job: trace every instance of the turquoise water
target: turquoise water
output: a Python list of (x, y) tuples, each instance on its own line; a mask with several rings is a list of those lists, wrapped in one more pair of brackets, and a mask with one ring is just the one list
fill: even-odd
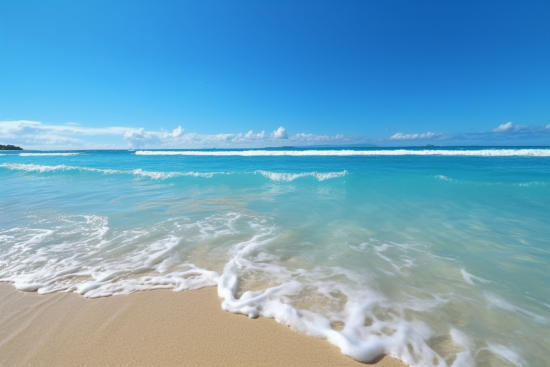
[(181, 290), (217, 285), (223, 308), (231, 312), (272, 317), (298, 331), (327, 339), (351, 357), (366, 362), (385, 352), (415, 366), (547, 366), (550, 359), (550, 150), (545, 148), (444, 148), (427, 150), (415, 149), (217, 151), (151, 151), (5, 152), (0, 153), (0, 281), (12, 283), (18, 289), (43, 293), (68, 290), (91, 298), (159, 288)]

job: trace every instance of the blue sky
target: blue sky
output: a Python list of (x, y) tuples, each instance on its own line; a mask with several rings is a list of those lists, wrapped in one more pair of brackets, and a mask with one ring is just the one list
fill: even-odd
[(29, 148), (52, 149), (137, 147), (162, 148), (253, 147), (290, 145), (371, 143), (382, 146), (400, 145), (550, 145), (550, 1), (219, 1), (1, 1), (0, 2), (0, 143), (19, 144)]

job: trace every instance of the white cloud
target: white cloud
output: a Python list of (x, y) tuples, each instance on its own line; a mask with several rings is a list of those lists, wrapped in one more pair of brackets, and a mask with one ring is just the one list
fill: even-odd
[(181, 126), (178, 126), (178, 128), (174, 129), (172, 133), (173, 136), (177, 138), (178, 137), (179, 137), (184, 134), (184, 129), (181, 128)]
[(250, 130), (245, 134), (241, 136), (245, 139), (252, 139), (250, 140), (259, 139), (264, 139), (266, 138), (266, 134), (265, 131), (261, 131), (261, 132), (256, 134), (252, 131), (254, 130)]
[(442, 135), (441, 133), (426, 132), (426, 133), (405, 134), (398, 132), (390, 137), (389, 139), (392, 140), (409, 140), (428, 139), (438, 137)]
[(503, 124), (502, 124), (497, 127), (498, 128), (493, 129), (493, 132), (505, 132), (510, 130), (513, 128), (513, 124), (512, 122), (508, 122)]
[(3, 136), (10, 136), (16, 134), (35, 134), (39, 132), (76, 135), (120, 135), (125, 133), (128, 128), (120, 127), (91, 128), (78, 126), (73, 123), (69, 125), (51, 125), (43, 124), (40, 122), (34, 121), (21, 120), (17, 121), (4, 121), (0, 122), (0, 134)]
[(268, 135), (264, 130), (256, 134), (252, 129), (245, 133), (229, 133), (211, 134), (183, 133), (183, 129), (179, 133), (179, 128), (170, 133), (162, 131), (149, 131), (142, 128), (138, 129), (132, 129), (124, 134), (124, 139), (129, 143), (132, 148), (147, 148), (151, 149), (160, 148), (172, 149), (183, 148), (195, 149), (196, 148), (248, 148), (271, 147), (281, 146), (281, 140), (285, 140), (292, 144), (299, 146), (323, 144), (347, 144), (357, 142), (361, 142), (357, 138), (338, 134), (333, 136), (301, 133), (289, 135), (284, 127), (280, 127)]
[(74, 123), (70, 123), (66, 125), (50, 125), (35, 121), (20, 120), (18, 121), (0, 121), (0, 139), (4, 142), (22, 146), (32, 149), (81, 149), (104, 148), (113, 148), (113, 144), (97, 143), (91, 142), (88, 140), (96, 136), (111, 137), (119, 137), (123, 135), (127, 129), (120, 127), (88, 128), (79, 126)]
[(125, 133), (124, 138), (134, 148), (148, 148), (152, 149), (159, 148), (173, 149), (182, 148), (248, 148), (271, 147), (281, 146), (281, 140), (285, 140), (292, 144), (299, 146), (323, 144), (347, 144), (364, 141), (351, 136), (337, 135), (320, 135), (301, 133), (289, 135), (284, 127), (280, 127), (268, 135), (264, 130), (256, 134), (252, 129), (245, 133), (239, 133), (235, 134), (231, 133), (211, 134), (185, 133), (175, 133), (179, 128), (170, 133), (163, 132), (149, 131), (142, 129), (132, 129)]
[(162, 129), (158, 132), (154, 131), (147, 131), (143, 128), (135, 129), (128, 129), (124, 134), (124, 139), (129, 142), (132, 147), (151, 146), (157, 144), (168, 143), (173, 142), (177, 142), (183, 138), (184, 134), (184, 130), (180, 125), (171, 132), (166, 131)]
[(158, 134), (159, 133), (146, 131), (143, 127), (138, 129), (131, 129), (126, 131), (124, 135), (124, 139), (128, 141), (132, 147), (139, 147), (143, 145), (154, 144), (158, 143), (160, 140)]
[(10, 144), (19, 145), (26, 149), (122, 149), (126, 148), (167, 149), (233, 148), (251, 148), (278, 147), (284, 145), (303, 146), (326, 145), (347, 145), (373, 143), (385, 145), (392, 144), (412, 144), (408, 142), (423, 139), (435, 139), (449, 141), (496, 141), (501, 142), (507, 139), (538, 139), (550, 137), (550, 124), (546, 126), (530, 126), (514, 125), (510, 122), (489, 131), (447, 134), (428, 132), (422, 133), (406, 134), (399, 132), (391, 136), (374, 140), (347, 135), (319, 135), (308, 133), (289, 134), (282, 126), (270, 133), (249, 131), (244, 133), (230, 133), (210, 134), (188, 133), (180, 126), (172, 130), (149, 130), (137, 127), (87, 127), (71, 123), (60, 125), (50, 125), (35, 121), (0, 121), (0, 144)]
[(288, 136), (284, 127), (279, 127), (277, 130), (273, 131), (273, 133), (272, 134), (275, 139), (288, 139)]
[(288, 138), (294, 145), (307, 144), (341, 144), (366, 143), (369, 142), (365, 139), (358, 139), (357, 137), (338, 134), (332, 136), (328, 135), (319, 135), (304, 133), (300, 133), (292, 135)]
[(352, 136), (336, 135), (332, 136), (303, 133), (289, 135), (284, 127), (280, 127), (269, 134), (264, 131), (255, 133), (252, 129), (245, 133), (230, 133), (210, 134), (188, 133), (180, 126), (170, 131), (162, 129), (154, 131), (143, 128), (117, 127), (89, 128), (73, 123), (61, 125), (50, 125), (35, 121), (0, 121), (0, 143), (20, 145), (27, 149), (123, 149), (128, 147), (157, 149), (162, 148), (172, 149), (185, 148), (250, 148), (273, 147), (281, 146), (283, 140), (293, 145), (346, 144), (357, 142), (365, 142)]

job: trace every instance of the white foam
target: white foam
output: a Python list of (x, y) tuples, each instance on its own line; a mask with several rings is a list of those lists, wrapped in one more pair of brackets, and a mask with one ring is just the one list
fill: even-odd
[(342, 177), (348, 174), (346, 170), (339, 172), (316, 172), (294, 173), (283, 173), (259, 170), (254, 173), (260, 174), (274, 181), (282, 181), (289, 182), (295, 180), (299, 178), (308, 177), (313, 177), (319, 181), (321, 181), (329, 179)]
[(463, 349), (463, 351), (456, 354), (456, 358), (452, 365), (454, 367), (470, 367), (474, 365), (474, 362), (471, 350), (473, 346), (471, 341), (466, 334), (460, 331), (455, 328), (451, 328), (450, 333), (452, 339), (455, 345), (456, 345)]
[(426, 150), (397, 149), (393, 150), (285, 150), (254, 150), (232, 151), (136, 151), (135, 155), (171, 155), (194, 156), (295, 156), (401, 156), (405, 155), (422, 156), (467, 156), (490, 157), (506, 157), (513, 156), (536, 157), (550, 157), (550, 149), (486, 149), (464, 150)]
[(548, 182), (537, 181), (533, 181), (531, 182), (527, 182), (515, 184), (518, 186), (523, 187), (540, 186), (547, 186), (548, 184)]
[(466, 271), (465, 269), (461, 269), (461, 273), (463, 277), (464, 280), (468, 283), (472, 285), (475, 285), (473, 281), (474, 280), (475, 280), (482, 283), (490, 283), (490, 281), (473, 275), (467, 272)]
[(490, 351), (505, 361), (509, 362), (513, 364), (518, 367), (522, 367), (525, 366), (523, 359), (514, 351), (509, 348), (502, 345), (489, 343), (489, 346), (485, 349)]
[[(370, 242), (347, 243), (338, 250), (350, 251), (347, 260), (362, 255), (360, 268), (327, 265), (314, 260), (315, 252), (311, 246), (302, 255), (284, 246), (293, 240), (270, 218), (246, 210), (241, 212), (222, 212), (199, 218), (175, 217), (143, 227), (117, 230), (110, 227), (108, 218), (96, 215), (48, 216), (28, 225), (0, 231), (0, 281), (12, 282), (18, 289), (43, 293), (62, 291), (75, 292), (89, 298), (122, 294), (158, 288), (185, 290), (217, 285), (223, 309), (253, 317), (263, 316), (273, 318), (297, 331), (328, 340), (354, 359), (367, 362), (383, 354), (394, 356), (412, 367), (429, 366), (448, 366), (447, 360), (454, 358), (453, 367), (474, 366), (474, 356), (488, 344), (475, 343), (465, 331), (440, 318), (433, 330), (421, 315), (435, 316), (452, 300), (461, 300), (449, 292), (438, 293), (428, 285), (420, 290), (414, 272), (434, 268), (433, 273), (423, 279), (426, 283), (432, 279), (441, 286), (441, 268), (448, 270), (452, 261), (432, 254), (425, 245), (401, 244), (364, 238)], [(492, 312), (515, 311), (535, 321), (542, 321), (533, 313), (489, 294), (491, 304), (498, 306)], [(490, 352), (512, 363), (522, 362), (518, 354), (488, 340)], [(439, 355), (430, 345), (430, 340), (442, 334), (456, 347)], [(399, 296), (383, 293), (382, 273), (388, 281), (398, 285), (394, 290)], [(480, 279), (463, 270), (462, 275), (473, 284)], [(325, 247), (321, 252), (330, 256)], [(299, 260), (307, 252), (306, 259)]]
[[(126, 170), (101, 169), (96, 168), (61, 165), (48, 165), (9, 163), (2, 163), (0, 167), (6, 168), (12, 170), (17, 170), (42, 173), (60, 171), (69, 171), (92, 172), (107, 174), (129, 174), (138, 176), (147, 177), (158, 180), (168, 179), (178, 177), (192, 177), (211, 178), (216, 175), (230, 175), (238, 173), (236, 172), (165, 172), (147, 171), (142, 169)], [(271, 180), (276, 181), (289, 182), (299, 178), (312, 177), (320, 181), (322, 181), (334, 178), (342, 177), (348, 174), (346, 170), (339, 172), (314, 172), (292, 173), (274, 172), (259, 170), (252, 173), (259, 174)], [(242, 174), (251, 174), (248, 172), (242, 172)]]
[[(253, 317), (263, 316), (273, 318), (295, 330), (317, 337), (324, 338), (341, 349), (343, 353), (359, 361), (369, 362), (382, 354), (392, 355), (413, 366), (431, 366), (434, 362), (443, 367), (446, 362), (425, 343), (433, 333), (422, 321), (405, 321), (401, 312), (393, 309), (396, 314), (388, 319), (381, 319), (376, 316), (375, 310), (381, 308), (390, 308), (388, 301), (381, 293), (354, 282), (360, 279), (364, 281), (363, 277), (352, 271), (338, 267), (329, 267), (317, 266), (308, 271), (298, 268), (294, 269), (273, 264), (258, 263), (254, 254), (262, 247), (267, 245), (276, 238), (276, 231), (272, 230), (255, 236), (249, 240), (235, 245), (233, 249), (233, 256), (226, 265), (218, 283), (218, 294), (223, 299), (222, 308), (230, 312), (239, 313)], [(254, 291), (246, 291), (239, 295), (239, 284), (246, 273), (262, 274), (273, 282), (273, 286)], [(316, 289), (314, 294), (327, 300), (330, 308), (316, 307), (310, 308), (298, 307), (294, 304), (294, 300), (307, 296), (312, 289)], [(335, 329), (332, 325), (336, 321), (342, 325), (341, 330)], [(343, 308), (335, 306), (344, 299), (347, 300)], [(365, 317), (373, 322), (369, 325), (365, 325)], [(342, 282), (341, 277), (347, 278), (349, 282)]]
[(80, 155), (80, 153), (20, 153), (17, 155), (22, 156), (31, 156), (35, 157), (46, 156), (73, 156)]
[(115, 173), (119, 173), (124, 171), (99, 169), (93, 168), (72, 166), (62, 165), (46, 165), (30, 164), (8, 163), (3, 163), (5, 164), (0, 164), (0, 166), (12, 170), (19, 170), (23, 171), (45, 173), (43, 172), (66, 171), (87, 171), (92, 172)]
[[(161, 288), (181, 290), (217, 285), (219, 294), (224, 300), (221, 307), (229, 311), (255, 317), (260, 316), (271, 317), (309, 335), (325, 338), (340, 348), (342, 352), (360, 361), (369, 361), (385, 353), (401, 359), (412, 366), (430, 365), (434, 360), (444, 367), (444, 361), (426, 343), (432, 333), (426, 324), (417, 320), (407, 321), (399, 308), (395, 309), (380, 291), (364, 286), (364, 275), (339, 267), (314, 266), (308, 270), (298, 267), (293, 268), (281, 265), (277, 255), (268, 249), (281, 232), (268, 218), (230, 212), (195, 220), (187, 218), (174, 218), (149, 228), (134, 229), (120, 232), (110, 228), (106, 217), (92, 215), (53, 217), (41, 220), (37, 227), (17, 228), (0, 231), (0, 236), (5, 239), (0, 259), (0, 281), (12, 282), (17, 289), (42, 293), (61, 291), (72, 291), (91, 298)], [(189, 260), (195, 258), (194, 251), (202, 242), (208, 246), (208, 259), (225, 265), (221, 274), (195, 264)], [(245, 230), (252, 234), (245, 240), (218, 248), (212, 246), (214, 240), (242, 238)], [(296, 299), (307, 298), (307, 294), (326, 300), (322, 305), (296, 305)], [(260, 281), (261, 286), (252, 291), (243, 287), (243, 280)], [(381, 319), (376, 316), (375, 309), (394, 310), (390, 318)], [(332, 321), (340, 321), (345, 325), (340, 331), (332, 327)], [(373, 320), (369, 326), (364, 324), (365, 316)], [(421, 309), (420, 301), (416, 300), (415, 309)]]
[[(225, 174), (229, 174), (231, 173), (219, 172), (161, 172), (147, 171), (140, 169), (136, 169), (132, 171), (132, 174), (140, 176), (148, 177), (154, 179), (167, 179), (177, 177), (183, 177), (187, 176), (196, 177), (210, 178), (216, 175)], [(121, 173), (127, 173), (127, 171), (121, 171)]]
[(43, 173), (47, 172), (64, 171), (96, 172), (106, 174), (130, 174), (138, 176), (148, 177), (154, 179), (165, 179), (188, 176), (210, 178), (217, 174), (227, 174), (223, 172), (162, 172), (146, 171), (141, 169), (127, 170), (100, 169), (96, 168), (61, 165), (50, 166), (52, 165), (22, 164), (11, 164), (5, 163), (0, 165), (0, 167), (7, 168), (13, 170), (18, 170)]
[(490, 303), (492, 305), (507, 311), (510, 311), (523, 316), (529, 318), (538, 323), (544, 324), (548, 324), (550, 320), (543, 316), (534, 313), (518, 306), (512, 304), (503, 299), (500, 298), (493, 294), (487, 293), (486, 292), (485, 296)]
[[(93, 215), (79, 216), (65, 216), (42, 221), (40, 225), (52, 227), (53, 229), (14, 228), (0, 232), (0, 236), (7, 240), (0, 259), (0, 281), (11, 282), (17, 289), (42, 293), (48, 293), (58, 291), (73, 291), (90, 298), (120, 294), (127, 294), (142, 290), (162, 288), (170, 288), (176, 290), (192, 289), (216, 285), (218, 276), (215, 272), (198, 267), (189, 262), (178, 262), (175, 257), (182, 240), (179, 236), (158, 234), (151, 239), (151, 230), (133, 230), (120, 233), (111, 233), (107, 218)], [(106, 255), (114, 252), (118, 253), (118, 257)]]

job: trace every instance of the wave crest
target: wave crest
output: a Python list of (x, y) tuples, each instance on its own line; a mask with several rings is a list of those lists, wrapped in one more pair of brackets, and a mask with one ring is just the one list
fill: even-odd
[[(186, 172), (169, 172), (147, 171), (142, 169), (124, 170), (102, 169), (97, 168), (60, 165), (17, 164), (3, 163), (0, 167), (6, 168), (12, 170), (43, 173), (61, 171), (93, 172), (107, 174), (128, 174), (137, 176), (146, 177), (157, 180), (162, 180), (180, 177), (190, 177), (211, 178), (217, 175), (228, 175), (237, 174), (240, 172), (196, 172), (192, 171)], [(309, 177), (313, 177), (319, 181), (335, 178), (342, 177), (348, 174), (346, 170), (339, 172), (314, 172), (292, 173), (276, 172), (257, 170), (252, 174), (259, 174), (273, 181), (284, 182), (290, 182), (299, 178)], [(241, 174), (249, 174), (252, 172), (241, 172)]]
[(284, 173), (258, 170), (254, 173), (260, 174), (269, 179), (275, 181), (279, 181), (290, 182), (296, 179), (306, 177), (313, 177), (319, 181), (335, 178), (342, 177), (348, 174), (348, 171), (346, 170), (339, 172), (316, 172), (294, 173)]
[(401, 156), (405, 155), (420, 156), (466, 156), (489, 157), (506, 157), (513, 156), (536, 157), (550, 157), (550, 149), (488, 149), (466, 150), (430, 150), (426, 149), (422, 150), (397, 149), (395, 150), (287, 150), (289, 151), (277, 150), (271, 151), (263, 150), (223, 151), (136, 151), (135, 155), (149, 155), (154, 156), (158, 155), (206, 156), (304, 156)]
[(17, 155), (22, 156), (65, 156), (76, 156), (81, 154), (79, 153), (20, 153)]

